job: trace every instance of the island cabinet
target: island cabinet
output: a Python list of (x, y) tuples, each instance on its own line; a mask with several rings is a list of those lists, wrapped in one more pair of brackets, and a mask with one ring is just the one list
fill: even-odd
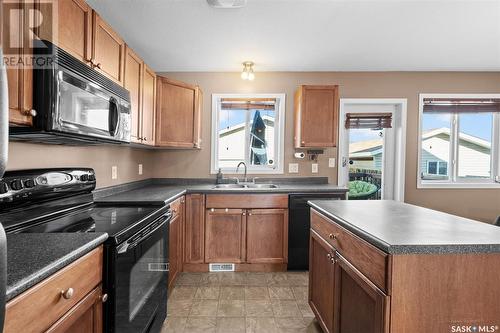
[(179, 198), (170, 204), (173, 215), (169, 227), (169, 266), (168, 289), (169, 293), (172, 291), (177, 277), (182, 270), (183, 258), (182, 260), (183, 246), (183, 233), (185, 214), (185, 196)]
[(156, 146), (170, 148), (201, 148), (201, 132), (202, 94), (201, 89), (197, 86), (174, 80), (158, 76), (157, 81), (156, 129)]
[(302, 85), (296, 90), (294, 100), (294, 125), (295, 129), (294, 138), (295, 148), (321, 148), (334, 147), (337, 145), (339, 116), (339, 94), (337, 85), (325, 85), (321, 86), (315, 85)]
[(6, 313), (4, 329), (5, 333), (32, 332), (82, 332), (101, 333), (103, 329), (103, 302), (107, 300), (107, 295), (103, 293), (101, 285), (103, 270), (103, 250), (102, 246), (82, 257), (8, 302), (6, 306)]
[[(480, 223), (425, 209), (399, 203), (363, 203), (364, 210), (373, 207), (373, 213), (353, 213), (360, 208), (356, 203), (337, 204), (323, 203), (317, 205), (329, 208), (342, 215), (324, 215), (324, 210), (315, 210), (315, 203), (311, 212), (309, 304), (324, 332), (347, 333), (465, 332), (461, 327), (478, 327), (473, 331), (496, 332), (500, 326), (500, 289), (497, 284), (500, 273), (499, 235), (500, 231)], [(419, 226), (426, 221), (431, 221), (427, 229), (435, 228), (434, 233), (438, 233), (449, 226), (455, 235), (452, 240), (446, 235), (431, 234)], [(377, 234), (378, 238), (369, 238), (364, 226)], [(351, 217), (357, 229), (348, 230), (344, 225), (350, 225)], [(484, 244), (476, 245), (470, 237), (475, 238)], [(422, 245), (417, 242), (419, 235), (424, 236)], [(394, 214), (398, 214), (405, 219), (398, 221)], [(363, 230), (361, 235), (352, 233), (358, 230)], [(470, 230), (474, 230), (475, 236), (470, 236)], [(361, 219), (371, 218), (368, 222)], [(412, 214), (418, 217), (412, 220)], [(434, 241), (428, 242), (430, 236)]]

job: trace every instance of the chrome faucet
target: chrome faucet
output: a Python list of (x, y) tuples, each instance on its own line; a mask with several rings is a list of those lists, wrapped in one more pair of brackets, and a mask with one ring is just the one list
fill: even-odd
[(237, 174), (239, 170), (239, 168), (242, 164), (244, 167), (244, 177), (243, 181), (245, 182), (249, 181), (247, 179), (247, 166), (245, 162), (241, 162), (237, 165), (236, 172)]

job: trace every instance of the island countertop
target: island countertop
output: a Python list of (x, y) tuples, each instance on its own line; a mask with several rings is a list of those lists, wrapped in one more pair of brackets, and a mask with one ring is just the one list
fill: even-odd
[(342, 201), (313, 200), (308, 202), (312, 208), (376, 247), (387, 253), (394, 254), (426, 254), (449, 253), (500, 253), (500, 227), (485, 223), (433, 210), (399, 202), (386, 200)]

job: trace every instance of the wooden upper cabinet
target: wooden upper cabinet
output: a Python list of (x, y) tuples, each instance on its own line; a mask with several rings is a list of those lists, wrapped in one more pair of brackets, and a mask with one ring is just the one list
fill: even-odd
[(339, 94), (337, 85), (314, 86), (310, 85), (302, 85), (296, 90), (294, 103), (295, 111), (295, 135), (294, 139), (296, 148), (317, 148), (336, 147), (338, 138), (339, 106)]
[(142, 117), (141, 113), (142, 105), (142, 91), (143, 81), (142, 77), (144, 64), (141, 58), (140, 58), (134, 53), (132, 49), (127, 46), (125, 52), (125, 64), (124, 87), (130, 92), (131, 108), (131, 142), (142, 142)]
[[(334, 249), (320, 237), (315, 232), (311, 231), (310, 237), (309, 258), (309, 303), (320, 325), (325, 333), (332, 333), (334, 330), (334, 310), (335, 274), (335, 267), (332, 259), (334, 256)], [(351, 331), (360, 333), (365, 331)]]
[[(52, 31), (46, 31), (42, 28), (39, 32), (42, 39), (49, 40), (71, 54), (78, 59), (85, 63), (90, 63), (92, 56), (92, 8), (83, 0), (65, 0), (57, 2), (58, 20), (57, 34), (53, 34)], [(45, 20), (50, 19), (52, 7), (44, 6), (42, 2), (39, 6)]]
[(121, 85), (124, 83), (124, 76), (125, 42), (94, 10), (93, 15), (93, 57), (94, 68), (101, 72)]
[(158, 77), (157, 81), (156, 142), (156, 146), (179, 148), (200, 148), (200, 143), (201, 107), (202, 103), (199, 96), (201, 96), (199, 87), (181, 82), (162, 77)]
[(247, 221), (246, 225), (247, 241), (247, 246), (246, 255), (248, 263), (287, 263), (288, 259), (288, 209), (253, 209), (247, 211)]
[(146, 145), (155, 145), (155, 119), (156, 97), (156, 73), (145, 64), (144, 63), (143, 70), (143, 83), (142, 106), (142, 143)]
[[(12, 66), (7, 66), (7, 75), (9, 96), (9, 123), (15, 125), (25, 125), (29, 126), (32, 124), (33, 94), (33, 74), (32, 69), (20, 64), (14, 67)], [(5, 34), (9, 33), (9, 36), (4, 35), (2, 39), (3, 43), (11, 42), (11, 38), (17, 39), (17, 44), (24, 47), (17, 56), (22, 57), (28, 53), (28, 46), (32, 43), (26, 22), (28, 22), (28, 15), (29, 11), (27, 9), (29, 5), (27, 2), (20, 1), (15, 4), (9, 3), (19, 7), (17, 11), (12, 11), (2, 10), (2, 21), (4, 25), (3, 32)]]
[(246, 218), (245, 210), (239, 209), (207, 209), (205, 220), (206, 227), (205, 234), (205, 263), (240, 263), (245, 262)]

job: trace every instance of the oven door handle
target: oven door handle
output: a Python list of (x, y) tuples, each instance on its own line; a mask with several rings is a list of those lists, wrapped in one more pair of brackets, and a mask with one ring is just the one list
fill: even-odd
[(146, 239), (164, 225), (170, 221), (172, 214), (170, 211), (159, 218), (163, 221), (154, 228), (147, 233), (136, 239), (135, 240), (133, 236), (119, 245), (117, 247), (117, 253), (120, 254), (126, 253), (129, 250), (134, 248), (144, 240)]

